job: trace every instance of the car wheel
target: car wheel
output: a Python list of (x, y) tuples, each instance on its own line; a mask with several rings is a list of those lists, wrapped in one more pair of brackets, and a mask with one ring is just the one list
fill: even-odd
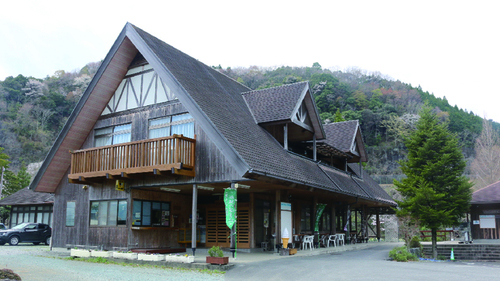
[(34, 245), (39, 245), (41, 243), (39, 242), (33, 242)]
[(45, 244), (48, 245), (50, 245), (51, 239), (51, 237), (47, 237), (45, 240)]
[(18, 245), (19, 241), (19, 237), (15, 236), (12, 236), (9, 241), (9, 244), (13, 246)]

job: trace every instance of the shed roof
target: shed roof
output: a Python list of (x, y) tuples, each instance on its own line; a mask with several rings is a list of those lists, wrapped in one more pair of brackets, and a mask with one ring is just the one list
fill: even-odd
[(500, 203), (500, 181), (497, 182), (483, 188), (473, 192), (472, 197), (471, 204), (481, 204)]
[(41, 192), (37, 192), (33, 190), (26, 187), (20, 190), (15, 193), (0, 200), (0, 206), (21, 205), (27, 205), (48, 204), (54, 204), (54, 195), (52, 194)]

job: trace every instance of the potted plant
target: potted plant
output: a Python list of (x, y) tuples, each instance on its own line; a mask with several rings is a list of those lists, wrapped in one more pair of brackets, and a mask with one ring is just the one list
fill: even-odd
[(138, 258), (138, 254), (130, 251), (126, 252), (120, 251), (113, 253), (113, 258), (117, 258), (131, 260), (137, 260)]
[(138, 260), (151, 261), (164, 261), (165, 259), (165, 255), (158, 254), (152, 253), (153, 254), (147, 253), (138, 253)]
[(222, 265), (224, 265), (228, 264), (229, 260), (229, 257), (224, 257), (223, 255), (223, 251), (217, 246), (213, 246), (208, 252), (209, 256), (206, 257), (206, 263)]
[(106, 251), (92, 250), (90, 253), (91, 257), (96, 257), (111, 258), (112, 256), (112, 252)]
[(70, 250), (70, 256), (77, 257), (84, 257), (86, 258), (91, 256), (91, 252), (90, 251), (86, 249), (81, 249), (75, 248)]
[(194, 261), (194, 256), (190, 256), (187, 254), (182, 255), (179, 253), (175, 253), (177, 254), (170, 254), (165, 256), (166, 263), (167, 262), (171, 262), (188, 263), (193, 263)]

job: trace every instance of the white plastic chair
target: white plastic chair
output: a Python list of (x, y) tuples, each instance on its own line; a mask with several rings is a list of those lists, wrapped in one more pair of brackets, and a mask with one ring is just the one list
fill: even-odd
[(338, 246), (337, 245), (337, 235), (330, 235), (329, 234), (328, 239), (327, 247), (329, 247), (331, 242), (333, 242), (334, 247)]
[(302, 243), (302, 249), (305, 250), (308, 244), (311, 250), (313, 250), (314, 246), (314, 236), (312, 235), (308, 236), (304, 236)]
[(342, 246), (345, 246), (345, 234), (341, 233), (342, 234), (337, 234), (336, 236), (337, 242), (336, 240), (337, 244), (338, 245), (340, 246), (340, 242), (342, 242)]

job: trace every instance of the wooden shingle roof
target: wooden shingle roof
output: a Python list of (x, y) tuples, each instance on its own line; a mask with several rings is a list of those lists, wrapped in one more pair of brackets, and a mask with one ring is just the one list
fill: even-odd
[(500, 181), (473, 192), (472, 197), (471, 204), (481, 204), (500, 203)]
[(0, 201), (0, 206), (21, 205), (54, 204), (54, 195), (49, 193), (37, 192), (31, 189), (24, 188), (11, 195), (4, 198)]

